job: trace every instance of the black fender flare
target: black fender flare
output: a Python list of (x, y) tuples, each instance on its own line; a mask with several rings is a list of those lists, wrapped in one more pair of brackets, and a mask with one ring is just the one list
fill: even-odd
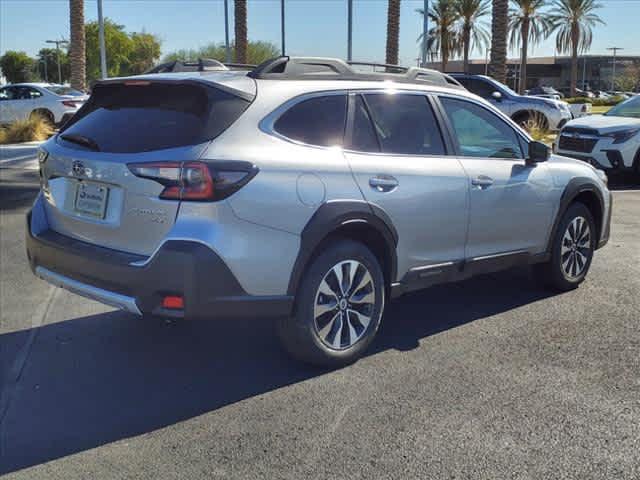
[[(604, 214), (604, 199), (601, 190), (593, 179), (586, 177), (577, 177), (570, 180), (565, 187), (560, 199), (560, 204), (547, 241), (547, 247), (546, 252), (551, 255), (552, 247), (552, 242), (555, 237), (560, 220), (567, 210), (569, 206), (579, 194), (586, 192), (591, 192), (595, 194), (599, 201), (602, 214)], [(599, 223), (598, 238), (602, 232), (604, 218), (596, 219)]]
[(346, 200), (334, 200), (322, 204), (311, 217), (302, 231), (299, 251), (291, 274), (287, 292), (288, 295), (295, 296), (300, 281), (307, 265), (317, 247), (333, 232), (345, 225), (356, 222), (363, 222), (372, 227), (379, 232), (384, 240), (389, 256), (390, 283), (394, 281), (397, 273), (397, 254), (396, 249), (398, 242), (398, 235), (397, 231), (388, 215), (378, 206), (364, 201)]

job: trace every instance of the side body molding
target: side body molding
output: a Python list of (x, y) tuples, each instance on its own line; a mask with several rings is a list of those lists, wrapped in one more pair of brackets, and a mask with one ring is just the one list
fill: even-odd
[(364, 201), (342, 200), (332, 200), (321, 205), (307, 223), (301, 234), (300, 250), (296, 259), (287, 290), (287, 295), (295, 295), (301, 278), (308, 263), (317, 247), (330, 235), (338, 229), (358, 223), (363, 223), (377, 231), (384, 240), (389, 260), (389, 283), (395, 282), (397, 272), (397, 254), (396, 249), (398, 242), (398, 234), (389, 216), (379, 207)]

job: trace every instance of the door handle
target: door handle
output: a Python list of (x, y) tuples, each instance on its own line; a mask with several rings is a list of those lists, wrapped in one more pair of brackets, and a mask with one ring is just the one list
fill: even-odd
[(492, 178), (485, 175), (479, 175), (479, 176), (471, 180), (472, 185), (480, 187), (482, 189), (490, 187), (494, 182)]
[(395, 189), (399, 184), (398, 180), (394, 177), (390, 175), (382, 174), (374, 177), (370, 178), (369, 185), (375, 190), (379, 192), (389, 192)]

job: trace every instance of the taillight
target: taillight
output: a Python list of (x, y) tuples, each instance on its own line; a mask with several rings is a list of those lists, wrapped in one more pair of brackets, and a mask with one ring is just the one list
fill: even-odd
[(64, 100), (60, 102), (67, 107), (75, 108), (80, 106), (83, 102), (79, 101), (68, 100)]
[(229, 196), (251, 180), (258, 173), (258, 168), (248, 162), (232, 161), (221, 161), (209, 163), (195, 161), (191, 162), (156, 162), (128, 164), (129, 170), (138, 177), (145, 178), (158, 182), (165, 187), (159, 197), (168, 200), (208, 201), (220, 200)]

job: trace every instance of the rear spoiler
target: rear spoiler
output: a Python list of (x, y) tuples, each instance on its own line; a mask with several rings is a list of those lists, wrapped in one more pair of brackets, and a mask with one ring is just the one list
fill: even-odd
[(97, 86), (103, 85), (120, 84), (134, 88), (154, 84), (187, 84), (215, 88), (221, 90), (250, 102), (254, 101), (256, 94), (256, 86), (253, 80), (245, 76), (234, 75), (229, 77), (214, 78), (211, 76), (200, 77), (196, 76), (186, 76), (183, 74), (166, 74), (152, 74), (129, 77), (122, 77), (100, 80), (95, 81), (91, 86), (90, 93)]

